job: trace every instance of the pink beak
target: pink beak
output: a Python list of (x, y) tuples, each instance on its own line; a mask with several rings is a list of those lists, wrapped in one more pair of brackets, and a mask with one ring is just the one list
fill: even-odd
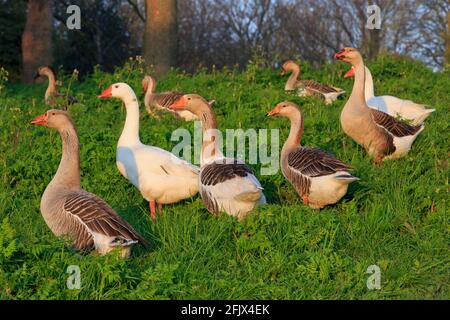
[(46, 118), (46, 114), (42, 114), (44, 115), (37, 116), (33, 121), (32, 119), (31, 124), (38, 125), (46, 125), (47, 123)]
[(355, 73), (353, 66), (352, 68), (350, 68), (346, 74), (345, 73), (344, 78), (347, 78), (352, 77), (356, 74)]

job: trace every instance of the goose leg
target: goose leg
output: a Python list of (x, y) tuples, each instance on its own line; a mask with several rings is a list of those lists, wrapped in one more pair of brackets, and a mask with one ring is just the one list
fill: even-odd
[(162, 214), (163, 210), (162, 212), (163, 206), (161, 203), (156, 204), (158, 205), (158, 211), (161, 216)]
[(302, 198), (303, 202), (307, 205), (309, 204), (309, 199), (308, 195), (303, 195)]
[(151, 216), (151, 218), (154, 222), (156, 219), (156, 209), (155, 204), (156, 204), (155, 200), (150, 200), (149, 203), (150, 212)]

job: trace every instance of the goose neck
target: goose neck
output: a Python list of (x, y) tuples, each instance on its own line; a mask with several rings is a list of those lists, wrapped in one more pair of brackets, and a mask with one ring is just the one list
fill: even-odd
[(119, 145), (128, 145), (133, 144), (140, 143), (139, 134), (139, 106), (136, 96), (124, 99), (123, 100), (126, 110), (126, 118), (123, 130), (121, 136), (119, 140)]
[(289, 116), (290, 124), (291, 124), (289, 136), (285, 142), (282, 150), (282, 154), (284, 154), (288, 153), (292, 150), (300, 146), (301, 138), (303, 133), (304, 125), (304, 121), (300, 111), (297, 110), (297, 111)]

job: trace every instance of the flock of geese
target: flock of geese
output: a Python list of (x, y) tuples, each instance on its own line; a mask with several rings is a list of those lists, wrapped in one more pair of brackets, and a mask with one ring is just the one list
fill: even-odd
[[(116, 161), (119, 172), (134, 185), (149, 203), (151, 217), (155, 221), (157, 209), (161, 213), (163, 204), (171, 204), (193, 196), (199, 192), (205, 206), (213, 214), (224, 212), (239, 219), (245, 218), (257, 205), (266, 203), (263, 188), (251, 168), (239, 159), (225, 157), (219, 148), (215, 133), (218, 127), (216, 116), (212, 108), (214, 101), (208, 101), (199, 95), (176, 92), (155, 93), (155, 80), (147, 75), (142, 82), (145, 106), (149, 113), (157, 118), (160, 111), (168, 112), (185, 121), (199, 120), (202, 124), (203, 139), (200, 168), (160, 148), (143, 144), (139, 136), (139, 102), (133, 89), (127, 83), (115, 83), (101, 93), (98, 98), (119, 98), (126, 106), (126, 120), (116, 149)], [(101, 198), (82, 189), (80, 182), (80, 164), (79, 141), (73, 120), (65, 110), (52, 109), (30, 122), (58, 130), (62, 141), (62, 157), (56, 174), (44, 191), (40, 206), (43, 217), (48, 226), (56, 236), (69, 236), (73, 238), (75, 248), (79, 250), (94, 250), (103, 255), (117, 247), (124, 257), (129, 256), (131, 247), (138, 243), (148, 247), (148, 242), (140, 235)], [(357, 49), (346, 48), (335, 54), (335, 58), (351, 64), (351, 68), (344, 77), (355, 77), (352, 92), (342, 111), (340, 119), (343, 131), (364, 148), (377, 164), (386, 159), (395, 159), (406, 155), (417, 136), (424, 128), (423, 121), (434, 110), (407, 100), (389, 96), (374, 97), (372, 77)], [(326, 151), (316, 148), (302, 146), (303, 118), (299, 107), (291, 102), (285, 101), (276, 105), (266, 116), (288, 117), (291, 125), (290, 132), (281, 152), (281, 167), (283, 175), (294, 187), (305, 204), (316, 209), (338, 202), (346, 193), (349, 184), (359, 179), (350, 173), (351, 167)], [(302, 96), (318, 96), (323, 98), (326, 104), (332, 103), (345, 92), (341, 89), (321, 84), (313, 80), (298, 80), (301, 68), (291, 60), (282, 65), (283, 73), (291, 73), (284, 89)], [(63, 98), (68, 103), (74, 103), (76, 99), (57, 93), (54, 73), (49, 67), (40, 67), (37, 74), (49, 77), (49, 85), (45, 95), (45, 103), (54, 106), (58, 104), (57, 98)], [(398, 118), (410, 120), (405, 122)]]

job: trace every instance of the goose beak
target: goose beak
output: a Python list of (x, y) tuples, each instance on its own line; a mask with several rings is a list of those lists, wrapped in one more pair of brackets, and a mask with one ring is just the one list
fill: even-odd
[(280, 109), (277, 105), (276, 107), (274, 107), (271, 111), (266, 114), (266, 116), (271, 117), (269, 116), (274, 116), (278, 114)]
[(344, 76), (344, 78), (346, 78), (353, 77), (355, 74), (354, 67), (351, 67), (348, 71)]
[(37, 116), (33, 121), (32, 119), (31, 124), (36, 125), (46, 125), (47, 123), (46, 118), (46, 114), (42, 114), (44, 115)]
[(340, 59), (344, 57), (345, 57), (345, 51), (344, 49), (334, 55), (334, 59)]
[(169, 109), (174, 110), (182, 110), (184, 109), (186, 104), (186, 100), (184, 96), (182, 96), (172, 104), (169, 107)]
[(98, 98), (108, 98), (112, 97), (112, 86), (110, 86), (99, 95)]

